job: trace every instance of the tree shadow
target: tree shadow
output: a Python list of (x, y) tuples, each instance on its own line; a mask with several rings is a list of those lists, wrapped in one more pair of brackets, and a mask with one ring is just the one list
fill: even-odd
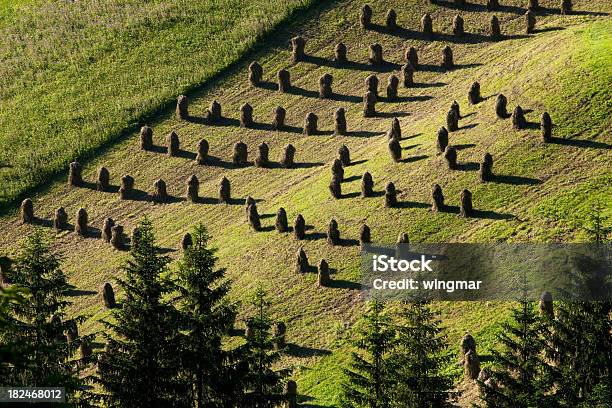
[(317, 357), (331, 355), (331, 351), (323, 349), (312, 348), (299, 345), (292, 343), (288, 343), (286, 353), (294, 357), (308, 358), (313, 357)]
[(576, 147), (585, 148), (601, 149), (608, 150), (612, 148), (612, 145), (602, 142), (593, 141), (589, 140), (569, 139), (565, 139), (556, 137), (552, 137), (551, 143), (560, 145)]
[(495, 175), (492, 181), (495, 183), (507, 184), (516, 185), (536, 185), (541, 183), (541, 180), (532, 178), (518, 176), (506, 175)]

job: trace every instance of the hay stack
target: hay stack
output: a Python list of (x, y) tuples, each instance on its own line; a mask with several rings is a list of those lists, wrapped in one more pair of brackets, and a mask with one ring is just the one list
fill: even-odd
[(190, 233), (186, 233), (182, 236), (180, 244), (180, 248), (184, 251), (193, 246), (193, 239), (191, 234)]
[(268, 145), (264, 142), (262, 142), (258, 147), (258, 154), (255, 160), (255, 163), (256, 167), (264, 168), (268, 166), (269, 164), (269, 149)]
[(562, 0), (560, 10), (561, 8), (561, 14), (564, 15), (572, 14), (573, 8), (572, 1), (570, 0)]
[(101, 291), (105, 306), (108, 309), (112, 309), (116, 307), (116, 302), (113, 288), (112, 285), (108, 282), (104, 282), (103, 286)]
[(329, 285), (330, 281), (330, 273), (329, 266), (326, 260), (322, 258), (318, 265), (318, 268), (317, 287), (324, 287)]
[(479, 175), (482, 182), (492, 181), (493, 177), (493, 159), (491, 154), (485, 153), (481, 162), (480, 165)]
[(110, 242), (111, 244), (114, 248), (119, 250), (123, 249), (124, 245), (124, 230), (123, 226), (116, 224), (111, 227), (111, 235)]
[(286, 342), (285, 338), (286, 332), (286, 324), (283, 322), (278, 322), (273, 325), (272, 337), (273, 335), (273, 346), (275, 350), (283, 350), (286, 346)]
[(305, 136), (314, 135), (317, 133), (317, 127), (318, 119), (317, 115), (312, 112), (310, 112), (305, 116), (304, 129), (303, 131)]
[(166, 141), (167, 151), (167, 155), (171, 157), (173, 156), (177, 156), (179, 152), (180, 148), (180, 143), (179, 138), (176, 132), (173, 131), (167, 136)]
[(395, 139), (399, 141), (401, 140), (402, 131), (401, 129), (401, 125), (398, 118), (396, 117), (392, 119), (390, 130), (387, 132), (388, 139)]
[(113, 219), (109, 217), (105, 219), (102, 228), (101, 232), (101, 236), (102, 240), (106, 242), (110, 242), (112, 237), (112, 227), (116, 225)]
[(490, 37), (496, 40), (501, 38), (501, 32), (500, 23), (498, 17), (494, 15), (494, 16), (491, 17), (490, 24)]
[(208, 112), (207, 119), (208, 117), (208, 122), (212, 124), (219, 122), (222, 118), (222, 109), (221, 105), (218, 101), (214, 100), (213, 100), (210, 105)]
[(375, 96), (378, 96), (378, 91), (379, 81), (378, 77), (374, 74), (371, 74), (365, 79), (366, 91), (374, 93)]
[(460, 345), (460, 361), (464, 362), (465, 356), (466, 354), (470, 352), (476, 353), (476, 344), (475, 340), (471, 334), (467, 333), (466, 333), (461, 340)]
[(59, 231), (65, 229), (67, 225), (68, 219), (68, 215), (63, 207), (60, 207), (55, 210), (53, 221), (53, 228)]
[(365, 95), (363, 99), (364, 106), (363, 109), (363, 113), (364, 117), (374, 117), (376, 114), (376, 110), (375, 106), (377, 99), (376, 95), (372, 92), (368, 91)]
[(134, 178), (129, 175), (125, 175), (123, 176), (122, 176), (120, 185), (119, 192), (120, 199), (129, 199), (131, 198), (133, 194), (134, 184)]
[(434, 184), (433, 188), (432, 189), (432, 211), (435, 212), (442, 211), (445, 207), (444, 200), (444, 196), (441, 188), (438, 184)]
[(388, 31), (394, 31), (398, 28), (397, 21), (397, 14), (395, 10), (393, 9), (389, 9), (386, 15), (385, 23)]
[(107, 168), (103, 167), (100, 167), (97, 174), (96, 189), (103, 192), (108, 191), (110, 186), (110, 174)]
[(280, 163), (282, 167), (287, 168), (292, 168), (295, 164), (294, 160), (296, 151), (295, 147), (291, 144), (287, 144), (284, 148), (283, 153), (283, 155)]
[(327, 236), (327, 240), (328, 244), (333, 245), (339, 245), (341, 241), (340, 236), (340, 232), (338, 228), (338, 225), (336, 220), (332, 218), (329, 223), (328, 225)]
[(208, 156), (209, 148), (209, 144), (206, 139), (200, 139), (198, 142), (196, 147), (197, 153), (195, 160), (198, 165), (204, 165)]
[(469, 103), (473, 105), (477, 104), (482, 101), (482, 100), (479, 81), (478, 83), (477, 81), (472, 84), (468, 93), (468, 99)]
[(418, 54), (416, 48), (412, 47), (410, 47), (406, 50), (405, 54), (405, 58), (407, 63), (410, 63), (414, 69), (414, 70), (418, 70), (419, 66), (418, 59)]
[(188, 201), (192, 202), (193, 203), (197, 203), (199, 200), (199, 182), (198, 178), (194, 175), (191, 175), (187, 180), (186, 182), (187, 188), (186, 196)]
[(474, 379), (478, 378), (478, 374), (480, 373), (480, 363), (478, 355), (474, 351), (470, 351), (465, 355), (464, 366), (464, 378), (469, 379), (475, 380)]
[(284, 128), (285, 124), (286, 115), (286, 111), (283, 107), (279, 106), (278, 106), (274, 109), (272, 125), (275, 130), (280, 130)]
[(396, 75), (393, 74), (388, 77), (388, 82), (386, 90), (387, 100), (391, 102), (397, 100), (398, 95), (399, 79)]
[(138, 247), (141, 241), (141, 231), (138, 227), (134, 227), (132, 230), (130, 239), (131, 247), (134, 248)]
[(536, 17), (534, 13), (530, 10), (529, 10), (524, 14), (526, 29), (526, 34), (531, 34), (535, 32), (536, 22)]
[(163, 179), (159, 179), (154, 182), (154, 190), (153, 197), (154, 201), (159, 202), (165, 202), (168, 198), (167, 187), (165, 182)]
[(34, 212), (33, 201), (29, 198), (27, 198), (22, 201), (20, 208), (21, 221), (25, 224), (31, 224), (34, 220)]
[(282, 207), (280, 207), (277, 212), (276, 216), (275, 227), (278, 233), (284, 233), (289, 232), (289, 230), (287, 216), (285, 209)]
[(296, 36), (291, 39), (292, 47), (292, 63), (296, 63), (304, 60), (305, 56), (305, 48), (306, 42), (304, 38), (300, 36)]
[(240, 108), (240, 126), (242, 127), (249, 128), (253, 126), (253, 110), (252, 106), (248, 103), (244, 103)]
[(248, 156), (248, 150), (247, 146), (244, 142), (240, 141), (235, 143), (233, 147), (233, 152), (232, 159), (234, 166), (243, 166), (247, 164)]
[(224, 175), (219, 182), (219, 197), (218, 199), (219, 203), (229, 203), (231, 200), (231, 187), (229, 179), (227, 179)]
[(249, 81), (253, 86), (257, 86), (261, 83), (263, 76), (263, 69), (259, 63), (255, 61), (249, 65)]
[(369, 172), (365, 172), (362, 177), (361, 182), (361, 196), (365, 198), (366, 197), (372, 197), (374, 194), (373, 188), (374, 184), (372, 176)]
[(378, 43), (374, 43), (369, 46), (370, 53), (369, 59), (370, 64), (375, 65), (382, 65), (384, 64), (383, 51), (382, 45)]
[(176, 109), (175, 114), (176, 112), (176, 118), (179, 120), (186, 120), (189, 118), (188, 109), (188, 100), (187, 96), (183, 95), (179, 95), (177, 99)]
[(543, 142), (548, 143), (552, 141), (552, 129), (553, 125), (552, 120), (550, 116), (547, 112), (543, 112), (540, 123), (541, 133), (542, 138)]
[(341, 181), (340, 179), (336, 177), (332, 177), (332, 178), (328, 187), (331, 194), (333, 198), (338, 199), (342, 197)]
[(335, 54), (334, 58), (335, 62), (339, 65), (342, 65), (348, 62), (347, 53), (347, 48), (345, 44), (341, 42), (335, 46)]
[(331, 168), (332, 176), (338, 178), (341, 183), (344, 179), (344, 171), (342, 162), (340, 159), (336, 158), (333, 163)]
[(457, 163), (457, 151), (455, 147), (451, 146), (447, 146), (444, 153), (444, 157), (447, 162), (448, 168), (451, 170), (455, 170), (458, 168)]
[(421, 21), (421, 29), (423, 34), (427, 37), (431, 37), (433, 34), (433, 30), (432, 19), (429, 13), (427, 13), (422, 16)]
[(438, 153), (444, 153), (448, 145), (448, 132), (446, 128), (442, 127), (438, 130), (437, 135), (437, 147)]
[(388, 182), (385, 187), (385, 206), (388, 207), (393, 207), (397, 206), (397, 194), (396, 189), (394, 183), (390, 182)]
[(299, 213), (295, 220), (294, 225), (294, 234), (295, 238), (299, 240), (303, 240), (305, 237), (305, 226), (306, 228), (304, 217), (300, 214)]
[(74, 161), (69, 164), (69, 169), (68, 184), (72, 186), (79, 187), (83, 185), (82, 172), (82, 167), (79, 162)]
[(396, 162), (402, 161), (401, 160), (402, 149), (398, 139), (393, 138), (389, 140), (388, 145), (388, 149), (392, 159)]
[(288, 380), (284, 387), (284, 393), (286, 401), (286, 408), (298, 408), (297, 397), (298, 393), (297, 392), (297, 383), (292, 380)]
[(512, 114), (512, 120), (513, 128), (517, 130), (525, 129), (527, 127), (527, 123), (523, 110), (520, 106), (516, 106)]
[(87, 235), (88, 231), (88, 216), (87, 212), (84, 208), (80, 208), (77, 212), (75, 231), (78, 235), (85, 237)]
[(140, 146), (141, 150), (146, 150), (144, 151), (152, 150), (153, 146), (153, 132), (152, 128), (146, 125), (145, 125), (141, 127), (140, 134)]
[(531, 11), (537, 11), (539, 8), (539, 1), (537, 0), (528, 0), (528, 10)]
[(507, 99), (504, 95), (500, 93), (497, 97), (496, 100), (495, 109), (497, 117), (501, 119), (504, 119), (508, 117), (507, 106)]
[(442, 58), (441, 67), (446, 70), (450, 70), (454, 68), (453, 53), (451, 47), (447, 45), (443, 48), (442, 53)]
[(487, 10), (490, 11), (496, 11), (499, 7), (499, 0), (487, 0)]
[(453, 20), (453, 34), (457, 37), (461, 37), (465, 34), (464, 27), (464, 22), (463, 18), (459, 15), (456, 15)]
[(246, 197), (244, 206), (245, 214), (247, 222), (248, 222), (249, 206), (252, 205), (256, 205), (256, 201), (250, 195)]
[(332, 87), (333, 77), (330, 73), (326, 73), (320, 77), (319, 82), (319, 97), (325, 99), (331, 98), (333, 95)]
[(370, 27), (371, 25), (372, 14), (372, 10), (370, 6), (366, 4), (362, 7), (361, 12), (360, 21), (362, 28), (366, 29)]
[(303, 248), (301, 247), (298, 251), (296, 255), (296, 266), (295, 268), (297, 273), (301, 273), (302, 274), (308, 272), (309, 266), (308, 259), (306, 254)]
[(344, 108), (340, 107), (335, 112), (334, 118), (335, 124), (335, 135), (346, 135), (347, 131), (346, 112)]
[(446, 127), (449, 132), (453, 132), (458, 130), (459, 129), (458, 122), (459, 119), (455, 110), (451, 108), (448, 112), (446, 118), (446, 122), (447, 126)]
[(278, 81), (278, 91), (282, 93), (284, 93), (288, 92), (291, 88), (291, 84), (290, 75), (289, 71), (285, 70), (286, 69), (283, 69), (279, 70), (277, 75)]
[(350, 153), (348, 148), (346, 145), (342, 145), (338, 150), (338, 157), (340, 160), (343, 166), (349, 166), (351, 162), (350, 157)]
[(464, 189), (461, 194), (460, 199), (460, 216), (464, 217), (468, 217), (472, 216), (473, 212), (472, 198), (472, 194), (469, 190), (465, 189)]
[(551, 292), (546, 291), (541, 294), (539, 305), (539, 309), (541, 316), (547, 319), (554, 319), (554, 315), (553, 298)]
[(255, 231), (260, 231), (261, 227), (261, 225), (260, 218), (258, 213), (256, 204), (250, 204), (247, 209), (248, 216), (247, 214), (249, 224), (253, 229)]
[(369, 226), (365, 224), (363, 224), (360, 229), (360, 235), (359, 240), (360, 244), (362, 247), (366, 246), (371, 243), (371, 231)]
[(414, 68), (410, 62), (404, 64), (401, 69), (404, 89), (405, 88), (410, 88), (414, 86)]
[(450, 109), (454, 110), (456, 114), (456, 116), (459, 120), (461, 118), (460, 107), (459, 103), (458, 103), (455, 99), (452, 104)]

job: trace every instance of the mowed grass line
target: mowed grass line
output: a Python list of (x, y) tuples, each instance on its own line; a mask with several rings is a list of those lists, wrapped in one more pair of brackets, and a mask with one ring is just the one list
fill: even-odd
[(114, 141), (128, 130), (135, 128), (174, 102), (176, 96), (198, 87), (236, 61), (277, 25), (310, 6), (315, 0), (256, 0), (247, 2), (238, 0), (194, 1), (87, 0), (76, 2), (54, 0), (47, 2), (8, 1), (0, 7), (0, 111), (0, 210), (23, 193), (43, 183), (52, 175), (65, 170), (68, 163), (74, 159), (90, 157), (99, 147)]

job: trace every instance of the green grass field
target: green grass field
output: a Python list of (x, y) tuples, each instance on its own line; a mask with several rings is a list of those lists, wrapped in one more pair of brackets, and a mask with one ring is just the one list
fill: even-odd
[(174, 101), (178, 95), (199, 86), (236, 61), (281, 21), (310, 4), (311, 0), (292, 0), (280, 2), (271, 0), (243, 1), (232, 0), (210, 1), (157, 1), (90, 0), (77, 2), (57, 1), (14, 1), (2, 0), (0, 7), (0, 76), (0, 207), (61, 171), (75, 158), (92, 157), (100, 147), (115, 141)]
[[(282, 362), (293, 367), (303, 406), (336, 407), (342, 368), (348, 359), (350, 328), (363, 309), (355, 282), (359, 281), (359, 246), (328, 246), (323, 235), (331, 218), (337, 219), (343, 238), (356, 239), (363, 223), (370, 225), (374, 242), (394, 243), (399, 232), (407, 232), (413, 242), (583, 241), (586, 214), (596, 202), (604, 205), (607, 225), (612, 218), (612, 132), (612, 26), (609, 1), (575, 1), (576, 15), (562, 16), (550, 11), (538, 17), (538, 33), (523, 36), (522, 1), (504, 1), (508, 8), (497, 13), (508, 40), (493, 42), (485, 39), (490, 13), (475, 5), (462, 13), (469, 36), (462, 40), (440, 35), (432, 41), (415, 38), (409, 30), (393, 34), (378, 30), (364, 32), (357, 23), (361, 1), (345, 0), (313, 6), (295, 16), (249, 56), (203, 86), (195, 86), (199, 81), (169, 84), (164, 88), (168, 99), (190, 87), (190, 111), (197, 120), (176, 121), (172, 105), (150, 120), (156, 145), (161, 146), (170, 130), (178, 132), (185, 154), (170, 158), (161, 152), (140, 152), (137, 131), (131, 131), (84, 162), (84, 178), (91, 182), (100, 166), (108, 167), (114, 187), (125, 173), (135, 177), (137, 189), (152, 192), (154, 180), (164, 178), (175, 201), (161, 205), (145, 200), (120, 200), (117, 194), (66, 186), (65, 174), (32, 193), (39, 225), (47, 226), (57, 206), (65, 207), (73, 223), (77, 208), (86, 207), (92, 226), (99, 228), (108, 215), (130, 230), (146, 214), (155, 226), (160, 244), (171, 251), (177, 248), (182, 235), (201, 220), (210, 231), (221, 262), (233, 280), (233, 298), (244, 301), (260, 283), (270, 292), (274, 317), (287, 322), (290, 351)], [(97, 292), (104, 281), (112, 281), (126, 255), (95, 238), (80, 238), (70, 231), (57, 233), (55, 247), (64, 258), (64, 270), (82, 295), (73, 297), (71, 312), (89, 316), (82, 332), (100, 331), (99, 319), (108, 316)], [(377, 103), (378, 117), (363, 119), (361, 99), (366, 76), (372, 72), (367, 62), (369, 44), (382, 43), (386, 60), (402, 65), (404, 48), (416, 46), (423, 69), (414, 73), (418, 87), (400, 90), (400, 101)], [(437, 304), (455, 354), (460, 337), (469, 330), (475, 338), (485, 364), (499, 323), (508, 315), (508, 303), (455, 302)], [(395, 7), (400, 26), (416, 30), (422, 13), (431, 12), (436, 32), (450, 33), (456, 9), (420, 1), (377, 0), (372, 2), (375, 23), (383, 23), (387, 8)], [(231, 167), (232, 145), (241, 139), (249, 146), (249, 161), (254, 160), (259, 142), (269, 143), (271, 161), (279, 161), (283, 146), (291, 142), (297, 149), (295, 169)], [(461, 170), (449, 171), (435, 147), (435, 136), (453, 99), (460, 103), (463, 117), (460, 130), (450, 134), (450, 143), (459, 147)], [(448, 204), (457, 207), (461, 190), (467, 187), (473, 194), (477, 217), (463, 220), (453, 212), (434, 214), (429, 210), (431, 185), (441, 184)], [(289, 68), (295, 89), (284, 95), (266, 87), (253, 88), (247, 82), (247, 67), (252, 58), (261, 63), (266, 81), (275, 81), (277, 69)], [(299, 277), (294, 271), (294, 255), (303, 245), (312, 265), (325, 258), (333, 270), (334, 287), (317, 289), (315, 273)], [(252, 130), (238, 127), (239, 108), (245, 101), (253, 105), (256, 123), (271, 123), (273, 109), (279, 104), (286, 108), (289, 131), (273, 131), (262, 125)], [(342, 200), (332, 200), (328, 191), (331, 164), (341, 144), (348, 145), (354, 164), (346, 168)], [(11, 256), (19, 239), (34, 227), (20, 224), (14, 206), (0, 221), (0, 248)], [(399, 190), (400, 208), (384, 208), (384, 197), (358, 198), (361, 174), (372, 172), (377, 193), (391, 180)], [(495, 118), (495, 95), (506, 94), (510, 111), (518, 104), (528, 111), (529, 130), (513, 131), (510, 121)], [(273, 229), (275, 212), (283, 206), (291, 223), (300, 212), (310, 227), (306, 241), (296, 241), (291, 234), (279, 234)], [(404, 162), (392, 163), (387, 150), (386, 132), (394, 116), (402, 123)], [(245, 222), (243, 200), (249, 195), (257, 199), (264, 231), (254, 233)], [(214, 98), (221, 102), (226, 120), (223, 126), (207, 126), (198, 121)], [(289, 38), (298, 33), (307, 38), (308, 61), (290, 64)], [(207, 138), (217, 162), (199, 167), (192, 159), (198, 139)], [(235, 205), (214, 204), (218, 180), (225, 174), (231, 181)], [(493, 154), (496, 182), (480, 183), (477, 166), (485, 152)], [(537, 125), (544, 110), (553, 118), (555, 142), (543, 145)], [(336, 42), (346, 42), (353, 65), (339, 69), (330, 62)], [(203, 203), (185, 202), (185, 180), (192, 174), (198, 175)], [(350, 135), (332, 136), (334, 110), (345, 106)], [(331, 72), (336, 99), (324, 100), (317, 98), (319, 76)], [(451, 45), (458, 68), (447, 73), (437, 69), (442, 47)], [(449, 369), (457, 376), (457, 388), (465, 392), (458, 405), (468, 407), (475, 397), (473, 384), (461, 383), (458, 366)], [(301, 132), (306, 112), (317, 113), (321, 135), (303, 136)], [(467, 91), (474, 80), (479, 80), (485, 100), (474, 106), (467, 104)], [(119, 133), (133, 119), (117, 122), (118, 115), (98, 105), (96, 112), (115, 122)], [(175, 42), (166, 46), (177, 56), (186, 51)], [(390, 71), (378, 73), (383, 94)], [(87, 118), (83, 130), (103, 125)], [(547, 7), (557, 7), (557, 1), (540, 1)], [(149, 59), (150, 70), (162, 62)], [(92, 150), (93, 139), (83, 139)], [(15, 177), (25, 172), (14, 167)], [(104, 91), (93, 84), (92, 92)]]

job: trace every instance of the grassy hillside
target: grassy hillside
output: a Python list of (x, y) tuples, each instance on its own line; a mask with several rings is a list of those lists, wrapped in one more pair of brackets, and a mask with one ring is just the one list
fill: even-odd
[(47, 1), (1, 0), (0, 6), (0, 95), (0, 207), (60, 171), (73, 159), (91, 156), (99, 147), (116, 140), (170, 103), (180, 94), (200, 85), (236, 61), (267, 32), (292, 13), (309, 5), (311, 0), (292, 0), (280, 2), (270, 0), (240, 1), (236, 0), (206, 1), (123, 0)]
[[(485, 38), (490, 14), (475, 4), (462, 11), (468, 36), (459, 40), (444, 34), (427, 41), (413, 34), (423, 13), (431, 12), (435, 30), (448, 34), (456, 8), (419, 1), (372, 1), (376, 23), (382, 23), (388, 7), (396, 8), (402, 30), (393, 34), (378, 30), (363, 32), (358, 23), (360, 1), (346, 0), (315, 7), (282, 28), (253, 58), (262, 64), (266, 81), (274, 81), (277, 69), (289, 68), (295, 88), (289, 95), (247, 85), (247, 60), (205, 87), (190, 93), (190, 112), (197, 118), (189, 122), (177, 122), (171, 109), (151, 121), (156, 145), (163, 145), (165, 136), (173, 129), (178, 133), (185, 153), (171, 159), (161, 152), (141, 152), (135, 132), (85, 163), (85, 180), (94, 181), (98, 166), (108, 167), (115, 187), (124, 173), (134, 176), (137, 189), (151, 192), (156, 178), (163, 178), (175, 200), (168, 204), (154, 204), (147, 200), (120, 201), (116, 194), (66, 186), (65, 179), (49, 184), (33, 196), (40, 225), (47, 225), (56, 207), (64, 205), (73, 222), (78, 207), (87, 207), (92, 225), (99, 228), (108, 215), (130, 230), (144, 214), (151, 218), (162, 246), (175, 250), (184, 232), (202, 220), (213, 235), (221, 262), (234, 280), (233, 297), (242, 301), (261, 283), (271, 292), (274, 316), (287, 322), (290, 351), (284, 362), (293, 366), (305, 406), (334, 406), (342, 378), (340, 369), (347, 357), (348, 329), (362, 311), (357, 286), (360, 250), (353, 243), (363, 222), (371, 226), (374, 241), (393, 243), (400, 231), (406, 231), (414, 242), (567, 241), (582, 239), (586, 213), (596, 200), (605, 206), (608, 225), (612, 216), (611, 127), (612, 27), (609, 14), (612, 8), (606, 1), (575, 1), (577, 15), (561, 16), (551, 10), (538, 18), (538, 33), (524, 37), (521, 1), (505, 1), (506, 9), (498, 13), (504, 33), (513, 37), (496, 43)], [(98, 320), (107, 315), (96, 293), (103, 282), (114, 279), (127, 253), (116, 251), (96, 238), (78, 238), (72, 231), (57, 233), (56, 248), (64, 257), (64, 270), (79, 291), (71, 311), (90, 315), (83, 332), (100, 330)], [(379, 117), (362, 118), (361, 105), (365, 77), (372, 72), (367, 63), (368, 45), (379, 41), (389, 62), (401, 65), (405, 47), (416, 46), (423, 69), (414, 74), (418, 87), (400, 90), (400, 102), (379, 102)], [(493, 343), (497, 323), (507, 316), (508, 303), (439, 303), (451, 344), (456, 344), (467, 329), (475, 336), (484, 360)], [(249, 161), (254, 159), (258, 143), (268, 142), (272, 161), (279, 160), (284, 145), (291, 142), (297, 149), (297, 169), (231, 167), (232, 145), (241, 139), (249, 146)], [(435, 148), (435, 136), (453, 99), (460, 102), (463, 117), (460, 130), (450, 134), (450, 143), (459, 147), (461, 170), (449, 171)], [(431, 184), (441, 184), (449, 205), (458, 206), (461, 189), (472, 190), (477, 217), (464, 220), (453, 212), (432, 214), (429, 210)], [(303, 245), (312, 265), (325, 258), (333, 270), (334, 287), (316, 289), (316, 275), (297, 276), (293, 269), (294, 254)], [(331, 164), (340, 145), (348, 145), (354, 165), (345, 168), (344, 199), (334, 201), (327, 190)], [(381, 196), (365, 199), (356, 196), (364, 171), (372, 173), (378, 193), (392, 180), (400, 191), (400, 208), (387, 209)], [(290, 222), (301, 212), (310, 228), (307, 241), (296, 241), (291, 234), (282, 235), (273, 230), (274, 215), (280, 206), (286, 208)], [(529, 130), (514, 131), (509, 120), (496, 119), (494, 110), (495, 96), (501, 92), (508, 97), (510, 111), (518, 104), (528, 111)], [(14, 212), (0, 219), (0, 248), (11, 254), (16, 242), (33, 227), (20, 225)], [(388, 154), (385, 132), (394, 116), (401, 120), (405, 161), (394, 164)], [(244, 220), (243, 200), (248, 194), (256, 198), (265, 231), (254, 233)], [(307, 39), (308, 60), (292, 66), (287, 39), (299, 32)], [(213, 99), (219, 100), (228, 119), (218, 126), (203, 125), (199, 119)], [(477, 165), (486, 151), (494, 155), (496, 182), (483, 184), (478, 181)], [(192, 161), (197, 140), (207, 138), (216, 161), (200, 167)], [(323, 236), (330, 218), (335, 218), (348, 245), (331, 248)], [(554, 123), (554, 143), (542, 144), (537, 124), (543, 111), (549, 111)], [(233, 205), (215, 205), (218, 180), (225, 174), (232, 182)], [(198, 175), (203, 203), (194, 204), (184, 201), (186, 179), (192, 174)], [(331, 72), (337, 97), (330, 101), (317, 98), (318, 77)], [(346, 42), (353, 65), (338, 69), (330, 62), (336, 42)], [(238, 128), (239, 106), (245, 102), (253, 104), (257, 129)], [(277, 105), (286, 107), (289, 131), (271, 131), (267, 126)], [(334, 110), (345, 106), (350, 135), (332, 136)], [(458, 68), (447, 73), (437, 68), (442, 47), (451, 44)], [(322, 134), (304, 137), (301, 132), (306, 112), (316, 112)], [(474, 107), (467, 104), (467, 91), (474, 80), (479, 80), (485, 100)], [(391, 71), (399, 68), (395, 64), (379, 73), (383, 91)], [(558, 2), (541, 1), (551, 8)]]

